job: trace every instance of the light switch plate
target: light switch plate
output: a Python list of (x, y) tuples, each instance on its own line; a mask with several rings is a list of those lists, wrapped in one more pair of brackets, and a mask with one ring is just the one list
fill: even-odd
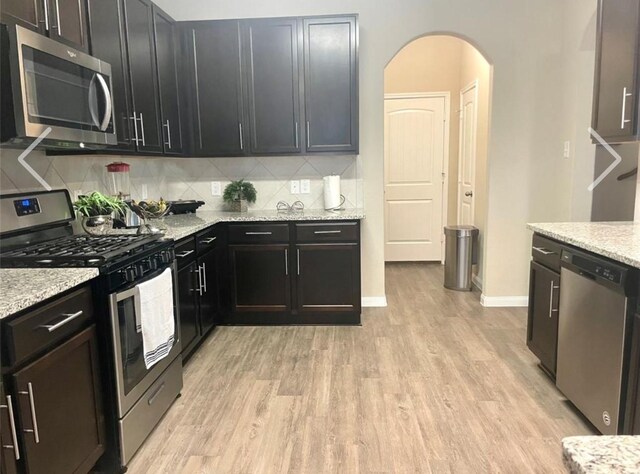
[(214, 181), (212, 182), (211, 183), (211, 192), (212, 196), (222, 196), (222, 187), (220, 182)]
[(141, 187), (141, 198), (143, 199), (147, 199), (148, 197), (148, 187), (146, 184), (142, 184)]
[(300, 181), (298, 180), (292, 180), (290, 183), (290, 193), (294, 195), (300, 194)]
[(300, 193), (303, 194), (310, 194), (311, 191), (310, 186), (310, 180), (308, 179), (303, 179), (301, 180), (300, 181)]

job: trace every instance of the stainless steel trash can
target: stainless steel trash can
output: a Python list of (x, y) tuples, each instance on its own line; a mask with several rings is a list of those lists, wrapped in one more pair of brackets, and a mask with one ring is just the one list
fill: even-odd
[(477, 243), (479, 231), (475, 226), (445, 226), (445, 279), (444, 284), (445, 288), (460, 291), (472, 291), (472, 266), (477, 263)]

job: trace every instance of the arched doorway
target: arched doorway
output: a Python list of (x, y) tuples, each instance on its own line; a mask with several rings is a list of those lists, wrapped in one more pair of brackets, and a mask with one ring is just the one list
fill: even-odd
[[(405, 261), (442, 262), (444, 257), (443, 244), (443, 226), (457, 224), (470, 224), (479, 227), (484, 235), (487, 212), (487, 158), (491, 93), (491, 65), (478, 49), (467, 40), (448, 34), (435, 34), (418, 38), (403, 47), (386, 66), (384, 74), (385, 110), (384, 156), (385, 218), (385, 262)], [(480, 258), (476, 282), (481, 286), (482, 262)]]

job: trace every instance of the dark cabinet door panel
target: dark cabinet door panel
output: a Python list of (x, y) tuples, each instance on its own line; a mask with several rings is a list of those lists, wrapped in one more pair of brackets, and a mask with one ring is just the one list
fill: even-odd
[(303, 23), (304, 27), (304, 73), (306, 136), (306, 150), (312, 152), (356, 152), (358, 144), (358, 118), (357, 29), (355, 17), (305, 19)]
[(535, 262), (531, 262), (530, 295), (527, 336), (527, 344), (530, 349), (539, 359), (542, 364), (551, 374), (555, 376), (556, 366), (558, 327), (558, 317), (560, 282), (560, 275)]
[(3, 23), (14, 23), (33, 30), (45, 33), (46, 23), (42, 0), (3, 0), (0, 5), (0, 9)]
[(135, 142), (133, 142), (132, 115), (130, 104), (130, 89), (127, 52), (123, 26), (124, 22), (122, 4), (117, 0), (88, 0), (89, 21), (91, 32), (91, 51), (92, 55), (111, 64), (114, 107), (114, 119), (118, 143), (117, 150), (132, 151), (135, 147)]
[(175, 23), (171, 18), (154, 5), (154, 25), (160, 98), (162, 135), (164, 152), (168, 154), (181, 154), (183, 150), (179, 95), (178, 66), (176, 52), (176, 40)]
[(214, 327), (218, 318), (219, 312), (219, 296), (218, 292), (219, 280), (218, 270), (220, 263), (219, 255), (220, 251), (216, 248), (199, 257), (199, 264), (202, 276), (203, 294), (200, 298), (200, 321), (202, 334), (204, 335)]
[(230, 257), (232, 269), (233, 287), (233, 309), (237, 312), (255, 311), (266, 312), (279, 312), (288, 311), (291, 306), (291, 296), (289, 270), (290, 261), (289, 256), (289, 245), (249, 245), (245, 246), (235, 245), (230, 246)]
[(297, 20), (293, 19), (273, 20), (264, 20), (248, 21), (245, 25), (245, 40), (246, 80), (248, 92), (251, 141), (251, 152), (256, 153), (291, 153), (301, 151), (300, 140), (299, 72), (298, 68), (299, 46)]
[(182, 353), (186, 355), (190, 353), (199, 340), (200, 332), (198, 321), (198, 298), (200, 290), (200, 280), (196, 261), (178, 271), (178, 288), (182, 349)]
[(243, 114), (240, 41), (240, 29), (238, 21), (213, 21), (187, 29), (187, 42), (191, 50), (193, 83), (194, 147), (197, 154), (211, 156), (245, 155), (248, 145), (248, 133)]
[(359, 245), (354, 244), (310, 244), (298, 245), (296, 249), (297, 299), (297, 307), (300, 312), (311, 311), (316, 312), (333, 311), (360, 311), (360, 284)]
[(132, 110), (135, 115), (135, 125), (138, 131), (137, 140), (137, 148), (138, 152), (162, 153), (163, 149), (160, 133), (160, 114), (158, 100), (158, 88), (153, 27), (152, 4), (146, 0), (124, 0), (127, 41), (132, 97)]
[(83, 50), (89, 51), (88, 30), (86, 20), (85, 0), (47, 0), (50, 9), (49, 16), (51, 25), (50, 36), (57, 40)]
[(26, 469), (29, 474), (75, 472), (88, 472), (105, 450), (104, 415), (102, 404), (96, 330), (92, 326), (12, 376), (16, 392), (18, 410), (23, 438), (24, 456)]
[(593, 128), (604, 138), (610, 141), (626, 141), (634, 139), (638, 129), (638, 71), (640, 4), (637, 0), (601, 0), (599, 4), (597, 53), (596, 60), (596, 76), (594, 94)]

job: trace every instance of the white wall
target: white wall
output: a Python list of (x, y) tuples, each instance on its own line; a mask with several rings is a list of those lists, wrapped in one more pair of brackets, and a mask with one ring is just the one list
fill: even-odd
[[(557, 170), (557, 150), (562, 148), (566, 118), (558, 110), (562, 103), (565, 72), (564, 56), (577, 54), (566, 38), (582, 37), (581, 26), (565, 30), (564, 20), (584, 11), (595, 11), (596, 0), (573, 1), (539, 0), (534, 2), (522, 0), (401, 0), (390, 2), (363, 0), (281, 0), (274, 2), (251, 0), (222, 1), (218, 0), (158, 0), (158, 4), (179, 20), (360, 13), (360, 115), (361, 155), (367, 216), (363, 226), (363, 292), (366, 297), (384, 295), (383, 199), (383, 70), (388, 61), (408, 42), (427, 33), (450, 32), (470, 39), (487, 56), (494, 67), (494, 82), (489, 146), (487, 235), (484, 292), (490, 296), (519, 296), (527, 294), (530, 235), (524, 224), (531, 220), (565, 220), (570, 218), (572, 205), (564, 205), (568, 195), (558, 189), (572, 185), (572, 170)], [(581, 90), (577, 102), (591, 99)], [(577, 66), (573, 73), (594, 73)], [(546, 197), (539, 199), (542, 190)]]

